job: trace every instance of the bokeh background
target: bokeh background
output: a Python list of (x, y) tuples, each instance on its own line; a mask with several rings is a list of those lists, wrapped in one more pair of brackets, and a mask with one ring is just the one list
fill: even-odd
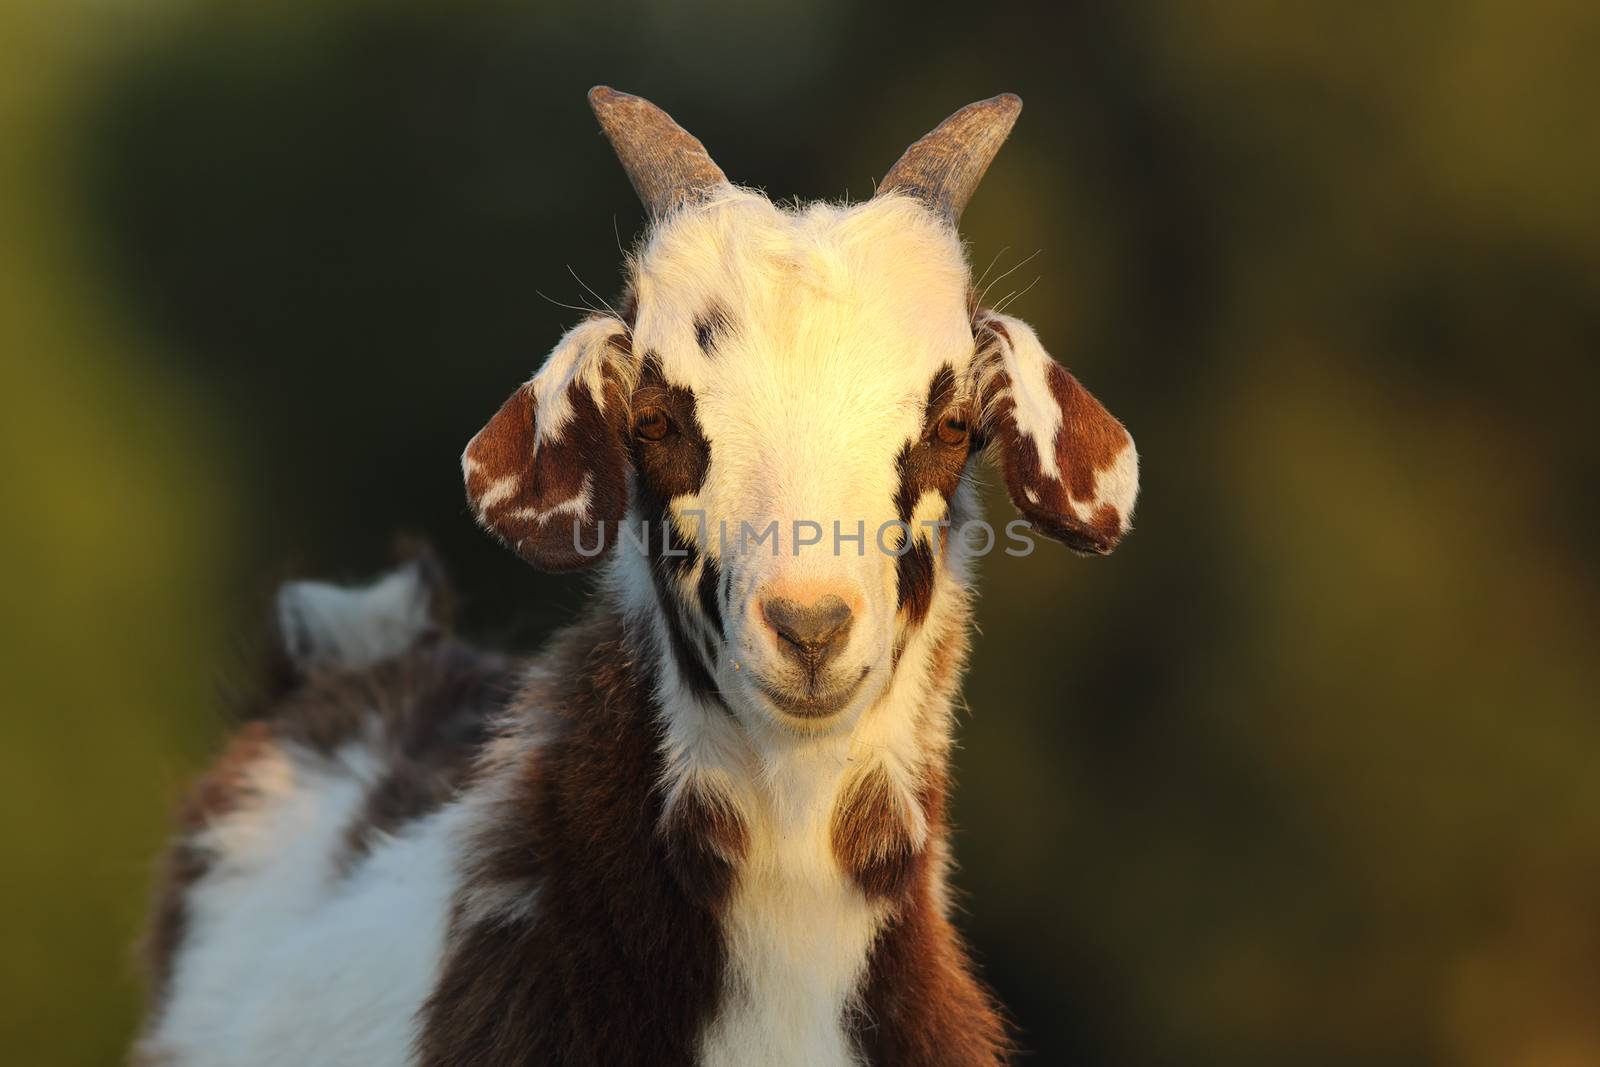
[(139, 990), (130, 952), (172, 801), (222, 736), (218, 684), (236, 668), (274, 578), (293, 571), (356, 579), (382, 566), (397, 528), (432, 537), (464, 587), (466, 629), (496, 643), (533, 643), (589, 594), (584, 580), (536, 576), (475, 531), (461, 499), (459, 449), (589, 300), (614, 291), (641, 213), (582, 99), (601, 80), (652, 96), (705, 140), (729, 174), (781, 197), (863, 197), (908, 142), (965, 101), (1014, 89), (1028, 106), (964, 223), (976, 265), (1005, 271), (1016, 309), (1134, 432), (1145, 461), (1139, 528), (1112, 559), (1084, 561), (1057, 549), (988, 562), (959, 768), (963, 922), (1039, 1064), (1439, 1064), (1571, 1067), (1600, 1063), (1600, 606), (1597, 595), (1600, 345), (1600, 8), (1588, 0), (969, 5), (707, 0), (680, 4), (72, 1), (0, 7), (0, 441), (4, 441), (4, 710), (0, 717), (0, 1046), (15, 1065), (115, 1063), (136, 1020)]

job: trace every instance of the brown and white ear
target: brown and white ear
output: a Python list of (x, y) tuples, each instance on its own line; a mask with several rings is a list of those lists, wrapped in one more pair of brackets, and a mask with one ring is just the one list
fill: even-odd
[(1003, 472), (1006, 487), (1017, 509), (1039, 530), (1078, 551), (1101, 554), (1110, 552), (1130, 527), (1138, 486), (1138, 456), (1129, 432), (1068, 371), (1049, 356), (1030, 327), (1020, 320), (979, 308), (974, 323), (978, 344), (978, 393), (983, 405), (981, 428)]
[(461, 460), (468, 499), (482, 526), (533, 566), (550, 571), (571, 570), (594, 563), (610, 550), (627, 507), (627, 454), (622, 434), (624, 399), (618, 384), (618, 361), (627, 353), (627, 329), (616, 319), (594, 317), (567, 332), (536, 376), (518, 388), (468, 444)]

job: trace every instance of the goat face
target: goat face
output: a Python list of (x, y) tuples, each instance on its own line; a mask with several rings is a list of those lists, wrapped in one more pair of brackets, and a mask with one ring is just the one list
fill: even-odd
[(789, 209), (727, 184), (700, 145), (644, 101), (597, 90), (596, 109), (654, 217), (650, 233), (633, 261), (623, 317), (596, 317), (577, 327), (469, 445), (464, 460), (469, 495), (482, 522), (523, 557), (546, 569), (567, 569), (616, 552), (614, 575), (640, 623), (654, 626), (668, 665), (667, 685), (731, 710), (750, 726), (812, 731), (845, 729), (891, 685), (902, 652), (964, 588), (969, 555), (993, 545), (992, 531), (962, 535), (976, 515), (968, 474), (975, 455), (986, 445), (995, 453), (1014, 501), (1036, 529), (1083, 551), (1108, 552), (1127, 528), (1136, 489), (1136, 455), (1126, 431), (1041, 348), (1025, 324), (971, 305), (969, 272), (953, 221), (1017, 113), (1014, 97), (966, 108), (907, 152), (872, 201)]

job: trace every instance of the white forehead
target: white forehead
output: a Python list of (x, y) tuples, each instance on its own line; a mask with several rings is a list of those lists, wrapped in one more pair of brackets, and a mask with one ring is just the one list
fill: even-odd
[[(633, 283), (638, 306), (632, 346), (636, 354), (654, 353), (669, 379), (694, 389), (703, 402), (715, 403), (715, 395), (777, 389), (798, 401), (847, 389), (885, 401), (904, 391), (919, 395), (942, 364), (962, 367), (972, 352), (972, 338), (967, 307), (968, 268), (958, 237), (914, 200), (887, 196), (855, 205), (814, 204), (797, 210), (778, 207), (758, 193), (733, 189), (697, 210), (685, 211), (660, 226), (636, 258)], [(699, 341), (709, 324), (712, 343), (704, 349)]]

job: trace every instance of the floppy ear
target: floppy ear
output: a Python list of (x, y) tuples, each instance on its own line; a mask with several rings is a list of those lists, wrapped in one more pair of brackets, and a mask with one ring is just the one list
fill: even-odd
[(981, 430), (1002, 469), (1009, 495), (1024, 517), (1043, 532), (1080, 552), (1109, 553), (1129, 528), (1138, 487), (1138, 458), (1132, 439), (1125, 429), (1074, 377), (1048, 355), (1029, 326), (1020, 320), (979, 308), (973, 322), (978, 345), (978, 395), (982, 402)]
[(624, 395), (619, 383), (619, 362), (629, 352), (626, 328), (617, 319), (594, 318), (576, 326), (564, 336), (540, 371), (511, 395), (485, 427), (468, 444), (462, 458), (467, 495), (480, 524), (530, 564), (547, 571), (572, 570), (595, 562), (611, 549), (627, 506), (627, 453), (623, 439)]

